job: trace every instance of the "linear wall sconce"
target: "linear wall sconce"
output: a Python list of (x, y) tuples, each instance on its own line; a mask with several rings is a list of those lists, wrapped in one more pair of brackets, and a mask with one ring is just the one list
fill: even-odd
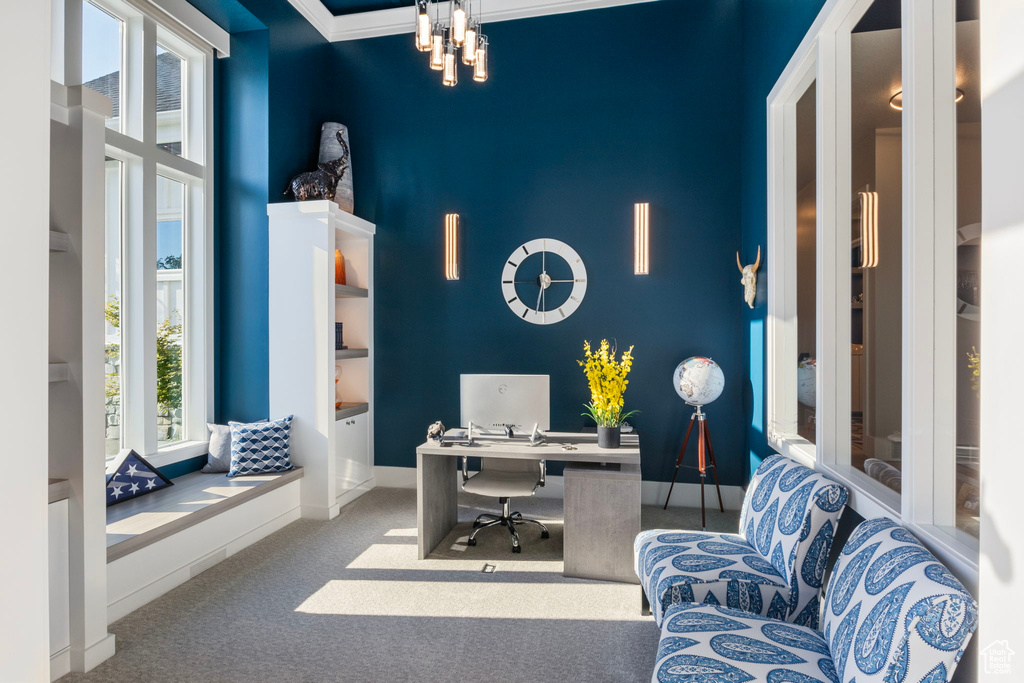
[(879, 258), (878, 231), (878, 193), (871, 191), (862, 191), (858, 193), (860, 205), (861, 268), (872, 268), (878, 266)]
[(643, 275), (649, 274), (649, 203), (635, 203), (634, 208), (634, 274)]
[(459, 280), (459, 215), (455, 213), (449, 213), (445, 215), (445, 277), (449, 280)]

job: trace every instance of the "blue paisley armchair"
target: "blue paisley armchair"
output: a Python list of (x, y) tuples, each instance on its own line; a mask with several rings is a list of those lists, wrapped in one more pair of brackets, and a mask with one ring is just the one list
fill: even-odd
[(635, 570), (657, 624), (661, 626), (668, 606), (679, 603), (704, 603), (723, 606), (815, 628), (818, 628), (819, 600), (826, 563), (840, 516), (849, 497), (845, 487), (813, 470), (779, 454), (765, 459), (754, 473), (742, 507), (739, 534), (664, 530), (644, 531), (636, 537), (634, 545)]
[(652, 680), (659, 683), (702, 683), (764, 681), (771, 683), (939, 683), (950, 680), (978, 623), (977, 604), (961, 584), (910, 532), (887, 518), (864, 521), (850, 537), (834, 567), (824, 604), (823, 631), (775, 620), (726, 607), (703, 604), (676, 604), (668, 607), (663, 622), (660, 644)]

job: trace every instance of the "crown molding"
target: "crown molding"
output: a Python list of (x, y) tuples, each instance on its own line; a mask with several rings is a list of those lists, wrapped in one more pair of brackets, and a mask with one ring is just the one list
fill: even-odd
[[(328, 41), (336, 42), (407, 33), (412, 33), (414, 26), (414, 11), (412, 7), (396, 8), (336, 16), (332, 15), (319, 0), (288, 0)], [(483, 15), (483, 23), (488, 23), (648, 2), (657, 0), (489, 0)]]

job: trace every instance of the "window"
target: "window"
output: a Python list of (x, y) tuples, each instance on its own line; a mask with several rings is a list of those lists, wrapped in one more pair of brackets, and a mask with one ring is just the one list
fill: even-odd
[(211, 160), (209, 138), (212, 104), (208, 92), (212, 71), (212, 50), (183, 37), (189, 34), (177, 26), (161, 24), (129, 4), (115, 0), (90, 0), (83, 5), (82, 70), (85, 85), (115, 100), (114, 113), (107, 130), (105, 274), (106, 312), (106, 451), (109, 458), (127, 446), (156, 459), (153, 464), (160, 465), (205, 453), (210, 405), (209, 313), (210, 195), (209, 167)]
[(981, 311), (981, 150), (982, 128), (978, 0), (930, 4), (914, 0), (834, 0), (818, 18), (769, 97), (769, 231), (769, 295), (767, 327), (768, 365), (768, 438), (774, 449), (809, 463), (844, 482), (851, 490), (851, 505), (863, 516), (889, 516), (909, 527), (969, 583), (976, 578), (980, 471)]
[(817, 378), (817, 293), (816, 289), (817, 275), (816, 236), (817, 229), (816, 136), (815, 110), (816, 88), (813, 82), (796, 103), (796, 122), (796, 278), (797, 350), (796, 391), (798, 416), (797, 434), (812, 444), (816, 442)]
[(901, 492), (902, 356), (902, 116), (892, 103), (901, 91), (901, 0), (875, 0), (849, 34), (850, 67), (849, 194), (850, 213), (849, 248), (849, 416), (850, 430), (848, 454), (842, 461), (897, 493)]
[(960, 8), (956, 16), (955, 31), (956, 65), (954, 99), (956, 103), (956, 245), (955, 265), (956, 287), (955, 304), (955, 349), (951, 367), (955, 377), (955, 485), (952, 516), (945, 521), (977, 539), (979, 535), (980, 442), (981, 338), (981, 187), (981, 97), (976, 84), (980, 70), (980, 24), (976, 6)]

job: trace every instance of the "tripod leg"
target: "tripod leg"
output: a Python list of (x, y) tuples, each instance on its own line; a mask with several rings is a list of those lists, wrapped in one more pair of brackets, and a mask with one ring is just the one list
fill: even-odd
[(675, 467), (669, 490), (663, 509), (666, 509), (678, 474), (679, 469), (683, 460), (690, 436), (692, 432), (695, 420), (696, 414), (691, 416), (689, 425), (685, 435), (684, 439)]
[(702, 531), (706, 531), (706, 520), (705, 499), (704, 482), (705, 484), (706, 475), (702, 473), (700, 476), (701, 486), (701, 509), (702, 527)]
[(724, 506), (721, 494), (717, 472), (717, 468), (711, 440), (706, 418), (703, 423), (704, 435), (706, 440), (710, 463), (720, 506), (720, 511), (724, 513)]
[(698, 427), (698, 457), (701, 491), (701, 506), (702, 530), (706, 530), (705, 486), (706, 475), (705, 450), (705, 441), (704, 420), (700, 420)]

